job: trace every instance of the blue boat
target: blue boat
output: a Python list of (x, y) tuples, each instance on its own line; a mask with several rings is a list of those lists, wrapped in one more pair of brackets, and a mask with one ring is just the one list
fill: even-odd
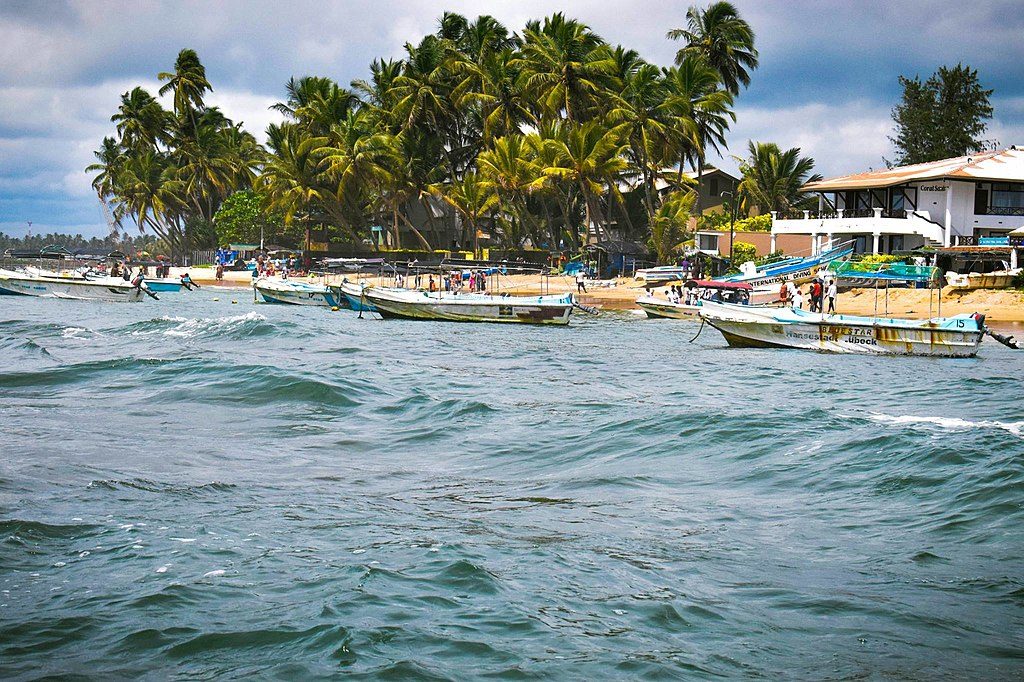
[(166, 278), (150, 279), (148, 278), (144, 280), (149, 289), (153, 291), (162, 293), (167, 292), (179, 292), (182, 287), (181, 281), (173, 278)]
[(803, 258), (790, 258), (757, 267), (752, 264), (744, 263), (739, 274), (715, 278), (715, 281), (730, 282), (741, 282), (749, 284), (755, 289), (792, 281), (797, 284), (811, 280), (820, 269), (835, 261), (849, 257), (854, 252), (850, 241), (840, 246), (817, 255)]

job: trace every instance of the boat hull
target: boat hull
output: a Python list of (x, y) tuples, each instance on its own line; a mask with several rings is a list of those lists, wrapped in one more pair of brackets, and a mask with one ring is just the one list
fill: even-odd
[(253, 286), (266, 303), (311, 306), (340, 307), (339, 298), (333, 290), (327, 287), (316, 287), (304, 285), (291, 286), (287, 285), (279, 285), (257, 282)]
[(970, 328), (969, 320), (950, 319), (955, 324), (963, 321), (964, 329), (958, 329), (930, 321), (912, 326), (897, 326), (890, 324), (853, 321), (843, 316), (813, 316), (819, 319), (793, 322), (772, 320), (769, 315), (750, 314), (729, 309), (724, 306), (711, 305), (702, 310), (701, 317), (721, 333), (731, 347), (790, 348), (841, 353), (855, 353), (873, 355), (906, 355), (948, 357), (972, 357), (976, 355), (984, 332)]
[(365, 292), (365, 298), (376, 307), (377, 313), (386, 318), (444, 321), (563, 325), (568, 324), (573, 305), (568, 296), (553, 300), (549, 297), (501, 297), (467, 295), (446, 297), (436, 294), (429, 295), (412, 292), (387, 292), (370, 287)]
[(344, 282), (340, 285), (332, 288), (339, 292), (341, 298), (347, 303), (347, 307), (356, 312), (377, 312), (376, 308), (362, 295), (362, 286), (349, 282)]
[(182, 287), (181, 282), (177, 280), (159, 279), (152, 280), (150, 279), (145, 279), (146, 284), (150, 290), (159, 293), (172, 293), (179, 292)]
[(649, 318), (670, 319), (691, 319), (697, 316), (699, 307), (690, 305), (672, 303), (666, 300), (662, 300), (649, 297), (640, 297), (636, 302), (639, 307), (646, 313)]
[(114, 302), (138, 302), (144, 300), (146, 295), (142, 290), (127, 283), (120, 284), (68, 279), (50, 279), (1, 275), (0, 280), (0, 288), (11, 293), (33, 296), (82, 300), (96, 300)]

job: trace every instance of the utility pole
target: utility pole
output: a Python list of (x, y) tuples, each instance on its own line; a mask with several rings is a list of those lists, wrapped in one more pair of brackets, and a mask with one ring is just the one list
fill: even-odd
[(719, 195), (723, 198), (728, 195), (730, 199), (729, 207), (730, 215), (730, 251), (729, 260), (730, 266), (735, 267), (733, 252), (735, 235), (736, 201), (735, 193), (731, 191), (724, 191)]

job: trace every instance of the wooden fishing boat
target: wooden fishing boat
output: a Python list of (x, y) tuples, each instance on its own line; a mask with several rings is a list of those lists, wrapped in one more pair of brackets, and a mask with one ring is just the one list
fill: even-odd
[(331, 287), (295, 280), (283, 280), (262, 278), (253, 282), (253, 286), (266, 303), (315, 306), (340, 307), (339, 300), (337, 294)]
[(967, 315), (919, 320), (842, 315), (826, 315), (788, 308), (770, 308), (703, 302), (698, 314), (702, 319), (722, 333), (729, 345), (741, 347), (759, 347), (794, 348), (833, 352), (890, 355), (913, 355), (955, 357), (974, 357), (985, 332), (983, 315)]
[(89, 280), (71, 277), (46, 277), (13, 271), (4, 270), (0, 272), (0, 288), (10, 293), (32, 296), (85, 300), (96, 300), (120, 302), (140, 302), (148, 295), (155, 298), (144, 286), (136, 286), (129, 282), (115, 278), (104, 278), (97, 280)]
[(561, 325), (567, 325), (574, 305), (572, 294), (553, 296), (523, 296), (472, 294), (457, 294), (376, 287), (366, 287), (361, 294), (382, 317), (407, 319)]

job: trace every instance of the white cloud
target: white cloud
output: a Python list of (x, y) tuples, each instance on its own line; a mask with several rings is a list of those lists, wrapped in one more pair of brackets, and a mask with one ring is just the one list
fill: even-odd
[(732, 156), (746, 157), (748, 140), (777, 143), (781, 148), (799, 147), (804, 155), (816, 159), (816, 171), (828, 176), (877, 168), (883, 165), (882, 157), (893, 155), (888, 140), (892, 126), (888, 108), (866, 101), (855, 101), (833, 105), (817, 103), (778, 108), (740, 105), (737, 110), (737, 119), (728, 136), (730, 148), (719, 162), (723, 168), (733, 171), (738, 167)]

